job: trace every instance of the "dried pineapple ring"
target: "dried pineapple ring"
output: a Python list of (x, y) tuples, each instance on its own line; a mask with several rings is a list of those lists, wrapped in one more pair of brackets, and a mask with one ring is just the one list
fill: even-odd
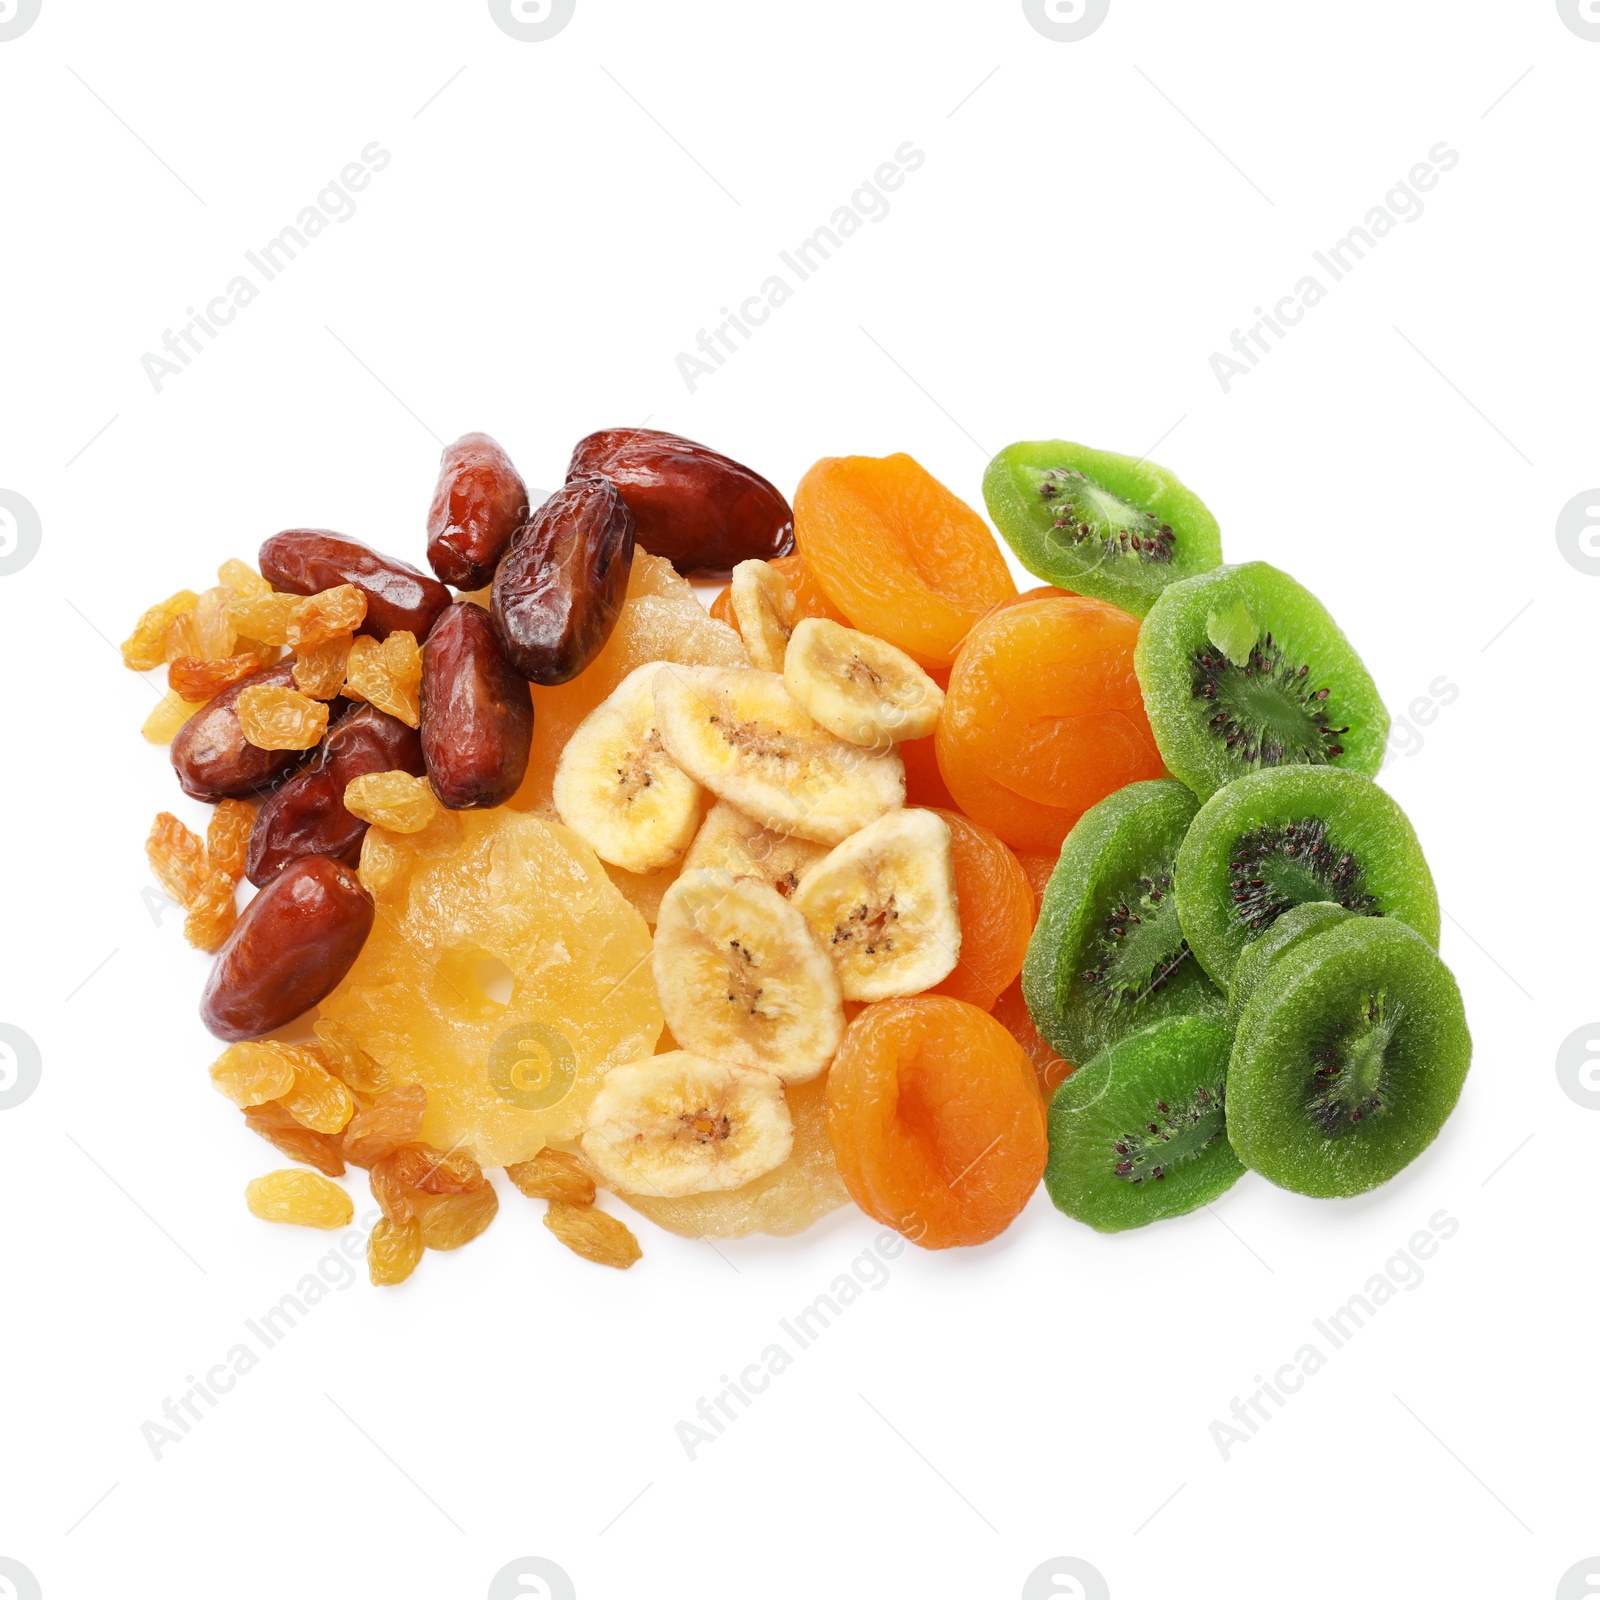
[[(603, 1072), (651, 1053), (664, 1024), (650, 964), (651, 940), (645, 921), (616, 891), (590, 848), (561, 825), (501, 808), (459, 813), (460, 843), (443, 851), (423, 844), (431, 835), (387, 836), (391, 849), (416, 861), (378, 893), (376, 922), (357, 964), (319, 1008), (400, 1083), (420, 1083), (429, 1095), (422, 1139), (440, 1150), (464, 1147), (490, 1168), (532, 1159), (545, 1144), (575, 1139)], [(513, 975), (509, 1004), (493, 998), (484, 988), (484, 964), (500, 963)]]

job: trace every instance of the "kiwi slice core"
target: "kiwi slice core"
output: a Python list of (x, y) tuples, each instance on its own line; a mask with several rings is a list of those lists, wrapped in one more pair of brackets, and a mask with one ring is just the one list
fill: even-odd
[(1139, 561), (1171, 564), (1176, 538), (1171, 525), (1122, 498), (1074, 467), (1050, 468), (1039, 474), (1038, 496), (1051, 515), (1050, 538), (1055, 544), (1095, 548), (1104, 560), (1130, 556)]
[(1150, 1120), (1113, 1140), (1113, 1153), (1121, 1158), (1112, 1169), (1115, 1176), (1131, 1183), (1164, 1179), (1172, 1172), (1199, 1156), (1225, 1134), (1225, 1086), (1220, 1082), (1211, 1089), (1202, 1086), (1195, 1089), (1187, 1104), (1174, 1109), (1161, 1099), (1154, 1099)]
[(1382, 1112), (1387, 1051), (1395, 1035), (1401, 1008), (1389, 1006), (1382, 990), (1358, 998), (1355, 1016), (1346, 1024), (1330, 1030), (1312, 1052), (1316, 1064), (1307, 1087), (1306, 1110), (1327, 1137), (1337, 1137)]
[(1099, 960), (1082, 976), (1114, 1001), (1125, 1002), (1138, 1001), (1158, 991), (1192, 956), (1179, 925), (1170, 869), (1164, 867), (1139, 880), (1131, 904), (1124, 902), (1109, 912), (1095, 950)]
[(1254, 932), (1261, 932), (1294, 906), (1326, 900), (1357, 914), (1380, 914), (1376, 897), (1367, 891), (1365, 873), (1356, 855), (1331, 840), (1327, 823), (1314, 815), (1251, 830), (1237, 839), (1229, 859), (1230, 887), (1235, 916)]
[(1144, 617), (1134, 663), (1156, 743), (1169, 770), (1204, 798), (1226, 784), (1253, 773), (1296, 766), (1343, 767), (1371, 777), (1380, 770), (1390, 719), (1369, 672), (1323, 605), (1292, 578), (1265, 562), (1222, 567), (1170, 584)]

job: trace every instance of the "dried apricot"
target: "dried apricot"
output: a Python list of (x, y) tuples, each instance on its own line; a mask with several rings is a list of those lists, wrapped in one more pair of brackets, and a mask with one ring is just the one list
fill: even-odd
[(1028, 880), (1034, 897), (1035, 907), (1034, 917), (1036, 922), (1039, 907), (1042, 903), (1044, 891), (1055, 869), (1058, 858), (1056, 853), (1037, 854), (1019, 851), (1018, 859)]
[(201, 839), (170, 813), (160, 812), (154, 820), (145, 847), (150, 868), (166, 894), (179, 904), (187, 907), (199, 892), (206, 879), (206, 851)]
[(998, 1236), (1022, 1209), (1040, 1181), (1047, 1153), (1046, 1124), (1032, 1065), (1013, 1036), (989, 1014), (945, 996), (921, 996), (869, 1005), (851, 1024), (827, 1078), (827, 1130), (845, 1186), (862, 1209), (927, 1249), (976, 1244)]
[(203, 703), (234, 683), (259, 671), (268, 664), (264, 658), (254, 653), (247, 652), (216, 659), (205, 659), (193, 656), (175, 658), (168, 667), (168, 687), (186, 701), (193, 703)]
[(296, 652), (324, 644), (341, 636), (351, 634), (362, 625), (366, 615), (367, 603), (365, 591), (347, 582), (296, 600), (288, 615), (285, 643)]
[(344, 808), (354, 816), (391, 833), (414, 834), (422, 831), (439, 815), (441, 808), (426, 778), (414, 776), (400, 769), (358, 775), (346, 785), (343, 795)]
[(420, 726), (420, 686), (422, 671), (422, 658), (414, 634), (400, 629), (381, 641), (365, 634), (352, 639), (347, 657), (345, 693), (352, 698), (365, 700), (414, 727)]
[(328, 705), (288, 688), (263, 684), (250, 686), (241, 692), (236, 703), (239, 724), (248, 743), (258, 749), (271, 751), (311, 749), (320, 742), (327, 729), (329, 713)]
[(367, 1253), (370, 1280), (374, 1286), (391, 1286), (404, 1282), (414, 1271), (424, 1252), (421, 1223), (414, 1218), (398, 1224), (382, 1217), (374, 1226), (369, 1236)]
[(228, 1046), (211, 1065), (210, 1074), (214, 1086), (235, 1104), (245, 1110), (277, 1099), (293, 1090), (294, 1067), (291, 1059), (271, 1045), (257, 1042), (240, 1042)]
[(807, 472), (795, 495), (795, 530), (800, 556), (823, 590), (852, 624), (905, 650), (925, 668), (948, 665), (972, 625), (997, 602), (1015, 593), (1015, 586), (998, 543), (981, 517), (904, 453), (883, 457), (823, 458)]
[(357, 1111), (343, 1130), (343, 1151), (347, 1161), (356, 1167), (369, 1168), (378, 1160), (419, 1139), (427, 1106), (426, 1092), (419, 1084), (406, 1084), (393, 1087), (377, 1095), (370, 1106)]
[(249, 839), (255, 823), (256, 807), (241, 799), (224, 798), (216, 807), (208, 824), (206, 840), (207, 865), (214, 871), (226, 873), (236, 881), (244, 875)]
[(1139, 622), (1104, 602), (1064, 595), (998, 608), (974, 627), (957, 655), (936, 737), (939, 769), (962, 811), (992, 830), (1016, 850), (1037, 853), (1057, 851), (1074, 822), (1090, 806), (1129, 783), (1160, 776), (1164, 770), (1146, 715), (1132, 660)]
[(1013, 1035), (1033, 1065), (1042, 1097), (1047, 1105), (1058, 1084), (1073, 1073), (1074, 1066), (1061, 1058), (1037, 1031), (1022, 995), (1021, 982), (1019, 977), (1004, 991), (991, 1014)]
[(1017, 856), (989, 830), (954, 811), (938, 812), (949, 825), (961, 929), (960, 957), (954, 970), (930, 991), (966, 1001), (990, 1012), (1004, 990), (1019, 975), (1035, 919), (1035, 900)]
[(353, 1219), (353, 1201), (345, 1190), (319, 1174), (295, 1169), (281, 1169), (252, 1180), (246, 1187), (247, 1204), (252, 1214), (263, 1220), (308, 1226), (328, 1230), (346, 1227)]
[(921, 739), (904, 741), (896, 747), (906, 768), (906, 805), (948, 810), (959, 809), (938, 767), (936, 751), (936, 734)]
[(237, 877), (225, 871), (212, 871), (206, 877), (197, 893), (189, 903), (184, 923), (184, 937), (191, 946), (212, 953), (219, 949), (232, 931), (238, 919), (236, 896)]
[(592, 1205), (597, 1187), (580, 1157), (573, 1153), (546, 1147), (528, 1161), (509, 1165), (505, 1170), (508, 1178), (528, 1198), (561, 1202), (577, 1206)]
[(200, 597), (192, 590), (181, 590), (146, 610), (137, 621), (133, 631), (120, 647), (124, 665), (133, 670), (150, 671), (166, 662), (166, 642), (170, 627), (180, 617), (192, 614)]
[(618, 1219), (589, 1205), (576, 1205), (555, 1201), (546, 1208), (545, 1225), (560, 1241), (576, 1254), (596, 1264), (625, 1269), (641, 1258), (641, 1250), (633, 1233)]
[(339, 1139), (335, 1136), (317, 1132), (302, 1125), (276, 1100), (246, 1108), (244, 1113), (247, 1125), (289, 1158), (314, 1167), (330, 1177), (341, 1176), (345, 1170)]

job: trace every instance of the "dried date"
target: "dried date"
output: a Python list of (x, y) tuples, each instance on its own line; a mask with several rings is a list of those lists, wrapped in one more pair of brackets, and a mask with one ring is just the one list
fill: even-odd
[(440, 473), (428, 517), (428, 561), (441, 581), (463, 591), (487, 586), (510, 541), (527, 520), (529, 508), (527, 487), (501, 445), (484, 433), (468, 433), (446, 448), (441, 458)]
[(236, 705), (240, 695), (250, 687), (293, 687), (293, 659), (265, 668), (221, 691), (183, 724), (172, 740), (170, 757), (183, 791), (195, 799), (214, 802), (228, 797), (255, 798), (266, 793), (305, 756), (299, 750), (265, 750), (252, 745), (245, 736)]
[(453, 810), (498, 806), (515, 794), (526, 772), (535, 716), (527, 681), (508, 663), (487, 613), (472, 603), (457, 603), (441, 616), (425, 643), (421, 689), (421, 748), (434, 791), (442, 805)]
[(433, 578), (354, 539), (325, 529), (290, 529), (270, 537), (261, 545), (259, 560), (262, 573), (275, 589), (308, 596), (346, 584), (354, 585), (366, 594), (367, 608), (361, 631), (383, 638), (396, 630), (408, 630), (422, 639), (443, 609), (452, 602), (449, 591)]

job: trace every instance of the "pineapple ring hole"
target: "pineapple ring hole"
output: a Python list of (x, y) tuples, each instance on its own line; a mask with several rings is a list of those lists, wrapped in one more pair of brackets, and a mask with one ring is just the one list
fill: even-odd
[(474, 1020), (492, 1020), (505, 1014), (511, 1003), (515, 975), (503, 960), (475, 947), (451, 949), (439, 958), (436, 969), (450, 997), (466, 1016)]

